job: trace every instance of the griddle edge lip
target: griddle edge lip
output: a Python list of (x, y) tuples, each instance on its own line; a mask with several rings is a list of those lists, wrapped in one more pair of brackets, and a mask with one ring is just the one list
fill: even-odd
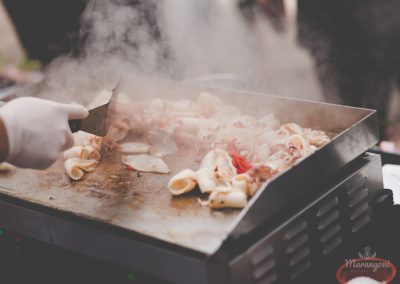
[(14, 205), (19, 206), (58, 218), (61, 218), (74, 223), (85, 226), (88, 226), (93, 229), (104, 231), (108, 233), (113, 233), (125, 238), (134, 240), (153, 247), (161, 248), (165, 250), (178, 253), (196, 258), (203, 259), (208, 256), (206, 254), (183, 247), (154, 238), (116, 226), (85, 218), (65, 211), (59, 210), (49, 207), (32, 202), (26, 201), (0, 192), (0, 200)]
[[(268, 235), (272, 235), (277, 229), (282, 227), (289, 219), (293, 219), (301, 211), (303, 212), (309, 205), (325, 196), (345, 183), (351, 177), (353, 173), (357, 173), (368, 166), (373, 162), (380, 158), (380, 155), (372, 152), (367, 151), (348, 163), (332, 175), (323, 180), (320, 180), (311, 187), (321, 189), (310, 191), (308, 195), (302, 197), (298, 203), (293, 206), (293, 208), (288, 208), (284, 211), (263, 223), (255, 230), (250, 234), (245, 235), (238, 238), (229, 238), (222, 244), (222, 249), (231, 252), (229, 256), (230, 259), (235, 259), (245, 253), (247, 249), (251, 247), (256, 243), (258, 239), (266, 238)], [(239, 242), (242, 246), (238, 246)], [(230, 249), (234, 246), (234, 250)]]
[[(90, 220), (51, 208), (26, 201), (0, 192), (0, 211), (22, 213), (14, 221), (8, 220), (6, 214), (0, 216), (0, 225), (4, 228), (16, 233), (27, 236), (45, 243), (51, 244), (76, 253), (98, 259), (145, 274), (174, 283), (183, 284), (189, 283), (198, 284), (209, 284), (226, 283), (228, 275), (228, 265), (224, 252), (219, 250), (210, 256), (184, 248), (177, 247), (164, 242), (147, 237), (137, 236), (142, 238), (142, 240), (131, 238), (132, 233), (120, 228)], [(29, 223), (29, 214), (33, 221), (44, 214), (45, 223), (52, 223), (45, 238), (43, 233), (42, 226), (36, 227)], [(53, 228), (58, 233), (68, 232), (66, 236), (53, 238)], [(96, 242), (87, 247), (88, 239), (96, 239), (97, 233), (102, 233)], [(79, 230), (84, 242), (76, 241), (79, 237)], [(110, 239), (114, 241), (111, 247), (106, 244)], [(158, 247), (156, 244), (165, 243)], [(23, 222), (18, 224), (22, 217)], [(103, 231), (111, 229), (115, 231)]]
[[(281, 210), (269, 211), (265, 212), (263, 202), (269, 196), (271, 191), (276, 191), (277, 187), (281, 189), (279, 193), (282, 195), (283, 192), (280, 184), (289, 183), (293, 182), (288, 180), (288, 176), (295, 177), (299, 172), (304, 171), (308, 168), (319, 167), (322, 161), (328, 161), (333, 164), (330, 164), (325, 171), (317, 170), (322, 176), (332, 174), (336, 171), (361, 155), (378, 142), (379, 132), (377, 113), (375, 110), (367, 110), (369, 113), (356, 123), (336, 136), (331, 142), (323, 146), (316, 152), (306, 158), (293, 168), (283, 173), (277, 177), (270, 183), (268, 188), (265, 188), (257, 194), (241, 212), (239, 216), (238, 221), (229, 235), (227, 239), (238, 239), (242, 236), (249, 235), (263, 222), (277, 214)], [(368, 133), (359, 146), (359, 149), (350, 153), (350, 149), (342, 149), (347, 152), (346, 158), (336, 152), (340, 144), (349, 141), (348, 137), (353, 135), (358, 131), (367, 131)], [(255, 214), (256, 209), (263, 211), (264, 215)], [(294, 199), (293, 196), (299, 196), (297, 191), (296, 195), (286, 197)], [(289, 200), (285, 200), (286, 207)], [(316, 182), (314, 177), (312, 182)], [(276, 197), (277, 193), (272, 196)]]

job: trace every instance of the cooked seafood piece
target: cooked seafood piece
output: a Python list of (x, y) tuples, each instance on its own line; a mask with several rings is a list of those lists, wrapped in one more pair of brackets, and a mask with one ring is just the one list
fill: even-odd
[(254, 167), (248, 172), (248, 175), (250, 178), (251, 179), (262, 182), (272, 179), (275, 174), (277, 174), (277, 171), (265, 165), (262, 165)]
[(251, 160), (253, 162), (260, 162), (268, 160), (272, 152), (268, 144), (263, 144), (259, 146), (258, 147), (255, 151)]
[(98, 136), (81, 131), (79, 131), (73, 134), (74, 138), (74, 145), (77, 146), (90, 146), (94, 147), (97, 151), (100, 151), (102, 143), (102, 137), (98, 137)]
[(170, 192), (174, 195), (180, 195), (187, 192), (191, 191), (196, 185), (197, 184), (196, 179), (196, 173), (189, 169), (185, 169), (174, 176), (171, 179), (168, 184), (168, 188)]
[(310, 145), (304, 137), (298, 134), (292, 134), (288, 139), (286, 144), (289, 153), (296, 157), (302, 158), (309, 154), (311, 154), (311, 150)]
[(236, 169), (233, 165), (233, 163), (232, 159), (227, 152), (221, 149), (215, 149), (214, 151), (216, 154), (216, 159), (215, 170), (217, 175), (224, 180), (230, 180), (235, 174), (236, 176)]
[(215, 167), (201, 167), (195, 174), (196, 180), (199, 186), (201, 192), (204, 193), (213, 191), (217, 186), (217, 183), (215, 173)]
[(214, 171), (216, 164), (216, 160), (217, 156), (215, 151), (210, 151), (204, 156), (200, 165), (200, 168), (212, 168)]
[(163, 125), (170, 125), (178, 123), (179, 120), (183, 118), (192, 117), (196, 118), (201, 116), (199, 116), (199, 115), (190, 111), (173, 111), (165, 113), (161, 119)]
[(72, 158), (65, 161), (64, 167), (67, 174), (70, 178), (74, 180), (78, 180), (82, 178), (84, 174), (84, 172), (90, 172), (94, 171), (98, 164), (98, 161), (94, 160), (85, 160), (78, 158)]
[(139, 136), (145, 133), (147, 125), (142, 121), (140, 115), (132, 115), (129, 120), (129, 122), (130, 132), (134, 135)]
[(217, 186), (222, 185), (229, 183), (231, 179), (236, 173), (236, 169), (233, 165), (232, 159), (226, 151), (221, 149), (216, 149), (211, 151), (204, 156), (199, 169), (196, 173), (196, 179), (199, 185), (201, 192), (209, 192), (214, 190)]
[(218, 132), (221, 126), (220, 125), (220, 124), (212, 120), (211, 121), (210, 125), (207, 126), (209, 127), (201, 128), (199, 129), (197, 133), (197, 138), (201, 141), (205, 142), (208, 144), (212, 144), (214, 141), (214, 139)]
[(214, 114), (221, 108), (226, 105), (220, 99), (207, 92), (202, 92), (199, 96), (197, 102), (197, 110), (199, 113), (208, 117)]
[(244, 148), (247, 145), (252, 142), (251, 139), (253, 135), (250, 129), (238, 128), (234, 128), (230, 127), (232, 128), (225, 128), (220, 130), (216, 136), (215, 141), (217, 143), (229, 143), (233, 141), (234, 141), (237, 146), (239, 145)]
[(248, 193), (248, 197), (250, 197), (250, 198), (254, 196), (258, 191), (259, 190), (262, 183), (251, 183)]
[(184, 117), (179, 120), (180, 130), (186, 133), (195, 134), (199, 133), (198, 132), (200, 128), (201, 129), (207, 128), (211, 126), (212, 120), (208, 119), (192, 117)]
[(223, 106), (212, 118), (216, 121), (220, 123), (228, 123), (233, 120), (231, 119), (237, 118), (241, 116), (241, 112), (240, 112), (239, 108), (229, 105), (225, 105), (227, 106)]
[(259, 145), (263, 144), (267, 144), (272, 151), (276, 150), (281, 145), (286, 143), (287, 139), (290, 135), (289, 135), (288, 131), (284, 130), (282, 131), (268, 131), (257, 136), (257, 141)]
[(132, 154), (142, 154), (147, 153), (149, 152), (151, 147), (149, 144), (136, 142), (126, 142), (128, 143), (124, 143), (120, 144), (117, 146), (119, 151), (123, 153)]
[(81, 146), (90, 145), (91, 143), (91, 138), (95, 135), (87, 133), (83, 131), (79, 131), (73, 134), (74, 140), (74, 145), (77, 146)]
[(243, 191), (246, 195), (250, 195), (249, 193), (251, 185), (250, 180), (250, 176), (247, 174), (240, 174), (235, 176), (234, 176), (232, 180), (232, 187), (239, 190)]
[(280, 123), (278, 119), (272, 114), (268, 114), (258, 119), (258, 124), (259, 122), (260, 126), (266, 130), (278, 130), (280, 126)]
[(160, 158), (149, 155), (143, 154), (139, 154), (141, 155), (127, 155), (122, 157), (122, 162), (126, 165), (131, 167), (132, 169), (143, 172), (164, 173), (169, 173), (170, 171), (166, 163), (161, 159)]
[(84, 146), (75, 146), (63, 152), (63, 154), (62, 154), (64, 159), (79, 158), (81, 157), (81, 153), (84, 148)]
[(99, 136), (92, 135), (92, 137), (90, 139), (90, 146), (91, 146), (98, 151), (102, 150), (101, 149), (102, 143), (103, 138), (101, 137), (97, 137)]
[(114, 126), (110, 126), (109, 130), (108, 131), (107, 138), (110, 137), (111, 137), (112, 141), (117, 142), (118, 142), (124, 139), (127, 135), (129, 131), (128, 129), (120, 128)]
[(305, 140), (306, 138), (309, 143), (309, 144), (317, 147), (320, 147), (326, 144), (331, 140), (323, 131), (317, 130), (308, 129), (304, 129), (304, 134)]
[(287, 130), (286, 131), (290, 134), (288, 135), (299, 134), (303, 134), (303, 129), (298, 125), (294, 123), (289, 123), (282, 125), (279, 131)]
[(125, 118), (113, 118), (115, 119), (110, 126), (106, 136), (107, 141), (108, 140), (112, 140), (114, 143), (123, 140), (127, 135), (130, 130), (129, 119)]
[(258, 165), (260, 166), (253, 167), (248, 173), (248, 174), (250, 181), (250, 187), (248, 187), (248, 196), (253, 196), (264, 182), (273, 178), (278, 172), (274, 169), (266, 165)]
[(101, 155), (99, 151), (93, 147), (88, 145), (89, 146), (75, 146), (69, 149), (63, 153), (64, 160), (65, 159), (78, 158), (83, 160), (87, 159), (92, 160), (99, 160), (101, 159)]
[(214, 208), (243, 208), (246, 206), (247, 202), (247, 196), (243, 191), (239, 190), (235, 190), (231, 188), (217, 188), (219, 189), (213, 191), (210, 195), (208, 201), (208, 203), (209, 207)]
[(168, 108), (173, 111), (187, 111), (189, 110), (193, 112), (196, 106), (194, 102), (190, 100), (184, 100), (185, 99), (181, 100), (173, 101), (168, 102)]
[(287, 169), (290, 165), (290, 163), (294, 162), (297, 158), (292, 156), (291, 154), (286, 151), (282, 150), (280, 150), (270, 156), (270, 158), (265, 162), (262, 164), (270, 168), (274, 171), (277, 172), (281, 172)]
[(242, 115), (240, 116), (233, 119), (233, 120), (228, 123), (228, 127), (243, 128), (249, 129), (250, 128), (255, 128), (259, 126), (259, 124), (257, 120), (253, 116), (247, 115)]
[(101, 159), (101, 155), (99, 151), (95, 147), (91, 146), (85, 146), (84, 149), (83, 159), (95, 160), (99, 161)]
[(0, 173), (8, 173), (15, 170), (16, 168), (16, 167), (6, 162), (2, 162), (4, 163), (0, 163)]

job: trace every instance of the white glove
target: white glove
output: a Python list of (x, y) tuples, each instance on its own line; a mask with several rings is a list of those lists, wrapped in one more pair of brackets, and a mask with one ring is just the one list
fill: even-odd
[(14, 99), (0, 108), (0, 116), (5, 126), (8, 138), (9, 150), (7, 161), (16, 166), (24, 168), (28, 168), (45, 169), (54, 163), (59, 156), (60, 152), (72, 147), (74, 142), (72, 134), (69, 127), (68, 120), (73, 119), (82, 119), (88, 116), (88, 110), (80, 105), (71, 105), (58, 103), (42, 99), (27, 97)]

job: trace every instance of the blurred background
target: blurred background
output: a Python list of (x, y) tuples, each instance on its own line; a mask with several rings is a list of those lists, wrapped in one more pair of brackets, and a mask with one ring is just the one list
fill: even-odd
[(301, 0), (196, 0), (146, 1), (135, 0), (91, 1), (80, 0), (62, 1), (40, 0), (36, 1), (4, 0), (0, 2), (0, 85), (5, 96), (15, 84), (29, 84), (44, 81), (45, 89), (59, 100), (76, 100), (76, 96), (82, 96), (82, 90), (93, 88), (119, 72), (134, 72), (153, 77), (159, 77), (183, 81), (193, 81), (233, 88), (245, 89), (308, 100), (315, 100), (378, 109), (382, 128), (381, 138), (397, 142), (400, 135), (398, 104), (400, 20), (397, 15), (400, 2), (395, 0), (376, 1), (372, 0), (357, 1)]

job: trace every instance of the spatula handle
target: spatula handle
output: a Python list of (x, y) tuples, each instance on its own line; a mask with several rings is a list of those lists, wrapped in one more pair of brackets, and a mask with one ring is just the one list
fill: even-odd
[(72, 133), (74, 133), (80, 130), (81, 129), (82, 121), (83, 120), (69, 120), (68, 123), (69, 121), (69, 126)]

